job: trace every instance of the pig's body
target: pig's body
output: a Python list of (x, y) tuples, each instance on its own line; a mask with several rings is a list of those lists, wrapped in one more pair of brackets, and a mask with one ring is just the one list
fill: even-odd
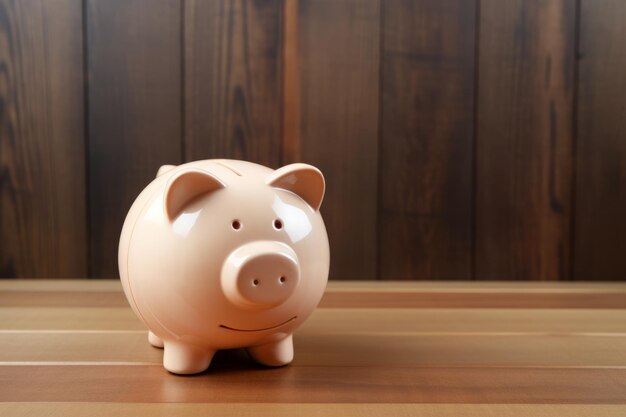
[(150, 341), (154, 346), (165, 346), (164, 366), (174, 373), (197, 373), (207, 368), (215, 350), (245, 346), (256, 360), (267, 365), (280, 365), (290, 362), (293, 356), (291, 334), (308, 316), (320, 301), (327, 281), (329, 260), (328, 238), (318, 209), (323, 195), (323, 178), (315, 168), (300, 163), (275, 170), (247, 162), (226, 160), (206, 160), (162, 169), (159, 176), (139, 195), (128, 214), (120, 238), (119, 265), (122, 284), (131, 307), (151, 330)]

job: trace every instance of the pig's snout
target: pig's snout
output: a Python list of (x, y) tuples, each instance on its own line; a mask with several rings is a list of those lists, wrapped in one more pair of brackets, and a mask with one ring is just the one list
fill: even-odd
[(296, 253), (286, 244), (273, 241), (257, 241), (241, 245), (229, 255), (222, 268), (221, 284), (227, 298), (233, 303), (242, 307), (251, 308), (267, 308), (281, 304), (289, 298), (299, 283), (300, 277), (300, 270)]

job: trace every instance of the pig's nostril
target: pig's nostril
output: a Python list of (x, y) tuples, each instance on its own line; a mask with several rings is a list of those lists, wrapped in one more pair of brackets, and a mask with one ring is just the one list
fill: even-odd
[(287, 279), (283, 276), (282, 275), (279, 279), (279, 281), (281, 284), (285, 282), (286, 280)]
[(258, 279), (254, 279), (252, 282), (255, 287), (259, 285), (259, 281)]

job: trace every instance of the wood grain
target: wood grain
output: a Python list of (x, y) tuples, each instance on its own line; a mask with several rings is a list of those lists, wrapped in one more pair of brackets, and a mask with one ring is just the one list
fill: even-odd
[(329, 403), (366, 402), (377, 403), (457, 403), (470, 404), (493, 403), (516, 403), (623, 404), (624, 398), (623, 382), (626, 377), (626, 369), (508, 368), (431, 368), (343, 367), (306, 367), (292, 366), (270, 369), (251, 364), (237, 366), (225, 364), (224, 368), (215, 368), (204, 374), (183, 377), (170, 374), (160, 366), (0, 366), (0, 401), (145, 402), (200, 402)]
[[(596, 294), (601, 293), (626, 294), (626, 287), (620, 282), (595, 282), (523, 281), (378, 281), (348, 281), (332, 280), (327, 283), (326, 292), (381, 293), (393, 292), (410, 293), (437, 292), (460, 293), (489, 293), (546, 294), (561, 293)], [(25, 280), (0, 280), (0, 291), (29, 291), (36, 292), (45, 291), (50, 293), (59, 292), (102, 292), (123, 291), (119, 279), (104, 279), (95, 281), (86, 279), (77, 280), (69, 279), (60, 279), (51, 281), (46, 279), (29, 279)]]
[(300, 159), (301, 149), (300, 126), (301, 120), (300, 97), (301, 83), (300, 79), (299, 38), (299, 0), (289, 0), (283, 2), (283, 43), (282, 47), (283, 69), (283, 96), (282, 119), (283, 159), (284, 163), (291, 163), (296, 162)]
[[(213, 157), (244, 158), (274, 167), (301, 160), (321, 167), (329, 185), (322, 209), (328, 227), (332, 253), (332, 279), (426, 279), (623, 280), (626, 273), (623, 209), (626, 205), (623, 162), (626, 156), (624, 98), (626, 94), (624, 21), (626, 9), (621, 0), (446, 0), (435, 2), (424, 0), (156, 0), (147, 7), (147, 0), (0, 0), (0, 278), (117, 277), (116, 249), (122, 222), (135, 196), (153, 178), (159, 165)], [(402, 306), (419, 306), (406, 298)]]
[(626, 233), (626, 221), (624, 214), (626, 207), (626, 108), (624, 104), (626, 95), (626, 30), (622, 22), (626, 19), (626, 3), (618, 0), (582, 1), (581, 2), (579, 62), (576, 185), (576, 211), (574, 235), (575, 251), (573, 278), (585, 281), (599, 275), (606, 280), (624, 280), (626, 276), (626, 244), (623, 237)]
[[(374, 332), (367, 334), (317, 334), (305, 329), (296, 331), (294, 339), (296, 353), (292, 366), (309, 366), (438, 367), (481, 367), (492, 368), (516, 366), (522, 368), (542, 367), (547, 368), (626, 368), (626, 335), (571, 335), (563, 334), (535, 335), (510, 333), (505, 335), (495, 334), (378, 334)], [(11, 366), (27, 364), (33, 366), (66, 365), (70, 366), (95, 365), (161, 365), (164, 352), (149, 345), (147, 339), (147, 331), (82, 333), (70, 332), (7, 332), (0, 332), (0, 344), (4, 347), (0, 354), (0, 366)], [(250, 366), (251, 362), (242, 351), (224, 353), (216, 359), (217, 366), (222, 366), (221, 362), (230, 361), (234, 364)]]
[(480, 15), (476, 157), (476, 230), (475, 279), (527, 279), (546, 280), (569, 279), (571, 255), (570, 238), (573, 143), (573, 114), (576, 2), (572, 0), (558, 0), (545, 2), (482, 0)]
[(194, 403), (190, 404), (176, 403), (151, 404), (147, 403), (68, 403), (58, 402), (24, 403), (13, 402), (0, 404), (0, 412), (12, 416), (22, 416), (45, 415), (57, 417), (75, 417), (87, 415), (132, 415), (160, 417), (180, 416), (193, 417), (204, 417), (212, 414), (222, 416), (290, 417), (296, 415), (303, 417), (341, 416), (346, 417), (377, 417), (387, 415), (398, 417), (457, 417), (461, 415), (475, 417), (492, 415), (502, 417), (525, 417), (532, 416), (559, 417), (563, 416), (574, 417), (600, 416), (605, 417), (623, 417), (626, 407), (622, 405), (581, 405), (559, 404), (374, 404), (370, 403), (354, 404), (303, 403), (281, 404), (253, 403)]
[(291, 156), (320, 168), (326, 178), (326, 194), (321, 208), (331, 243), (331, 259), (330, 276), (341, 279), (374, 279), (377, 274), (377, 223), (378, 133), (380, 5), (379, 0), (299, 0), (298, 27), (300, 98), (300, 112), (299, 155)]
[(626, 308), (626, 295), (619, 293), (598, 293), (594, 294), (576, 293), (525, 293), (491, 292), (487, 293), (449, 292), (387, 292), (380, 294), (373, 292), (327, 292), (320, 304), (321, 308), (445, 308), (540, 308), (549, 309), (572, 308), (592, 308), (599, 309)]
[(0, 278), (28, 277), (50, 278), (65, 277), (78, 278), (87, 274), (86, 198), (85, 194), (83, 64), (82, 8), (80, 0), (26, 1), (1, 0), (0, 8)]
[(128, 307), (119, 308), (107, 307), (80, 308), (75, 307), (1, 307), (0, 312), (0, 330), (43, 330), (56, 331), (60, 330), (85, 331), (114, 330), (129, 331), (146, 330), (146, 328)]
[(148, 8), (143, 0), (88, 0), (86, 14), (89, 85), (89, 188), (91, 259), (91, 276), (96, 277), (117, 277), (117, 249), (120, 233), (126, 214), (137, 195), (155, 176), (159, 167), (164, 164), (177, 164), (182, 161), (181, 78), (181, 14), (179, 2), (169, 0), (151, 1)]
[[(626, 287), (616, 283), (569, 283), (545, 281), (540, 284), (528, 282), (497, 282), (493, 281), (475, 282), (452, 281), (444, 282), (412, 281), (371, 281), (366, 283), (349, 281), (330, 281), (318, 308), (512, 308), (542, 308), (547, 309), (570, 308), (616, 309), (626, 307)], [(79, 281), (67, 280), (56, 280), (50, 283), (43, 280), (0, 281), (0, 306), (9, 307), (124, 307), (128, 305), (118, 280)]]
[[(621, 282), (581, 281), (577, 282), (547, 281), (353, 281), (330, 280), (327, 285), (327, 291), (334, 292), (373, 292), (377, 293), (392, 292), (439, 292), (443, 291), (450, 292), (483, 293), (495, 292), (506, 293), (583, 293), (587, 294), (602, 293), (619, 293), (626, 292), (626, 288)], [(7, 287), (19, 289), (37, 289), (39, 285), (46, 285), (46, 281), (33, 280), (31, 285), (31, 281), (0, 281), (0, 289)], [(72, 281), (55, 281), (49, 288), (55, 288), (63, 285), (74, 286), (78, 285)], [(115, 281), (104, 281), (97, 283), (101, 285), (107, 282), (113, 285)], [(90, 288), (89, 282), (85, 282), (86, 286), (79, 288)], [(122, 288), (118, 283), (116, 288)], [(113, 287), (102, 287), (108, 289)]]
[(82, 292), (78, 291), (67, 292), (57, 291), (53, 292), (43, 291), (27, 291), (25, 292), (15, 291), (9, 292), (0, 292), (0, 306), (7, 307), (14, 307), (18, 306), (23, 307), (124, 307), (128, 306), (128, 302), (124, 294), (119, 291), (86, 291)]
[[(114, 413), (123, 415), (177, 413), (186, 415), (243, 413), (253, 415), (458, 415), (622, 415), (625, 409), (626, 352), (626, 309), (538, 308), (363, 308), (371, 297), (430, 296), (498, 297), (503, 293), (533, 301), (531, 297), (626, 294), (625, 284), (535, 283), (391, 282), (339, 282), (330, 284), (327, 294), (333, 294), (341, 308), (320, 308), (295, 332), (295, 360), (290, 366), (272, 369), (259, 366), (241, 349), (218, 351), (209, 370), (199, 375), (182, 377), (168, 373), (161, 365), (163, 351), (147, 344), (147, 331), (128, 307), (49, 307), (44, 294), (57, 299), (123, 295), (118, 281), (80, 282), (2, 282), (0, 288), (0, 400), (0, 414), (17, 415), (41, 412), (51, 415), (101, 414)], [(356, 293), (365, 298), (349, 301)], [(368, 402), (366, 410), (358, 404)]]
[[(626, 334), (626, 312), (621, 310), (541, 309), (388, 309), (344, 308), (338, 309), (326, 308), (316, 310), (301, 327), (302, 331), (314, 334), (431, 334), (435, 335), (458, 334), (516, 334), (541, 335), (558, 333), (565, 335), (583, 335)], [(11, 331), (70, 331), (81, 333), (103, 331), (146, 331), (145, 327), (129, 308), (101, 307), (86, 308), (80, 307), (0, 307), (0, 332)]]
[(380, 216), (379, 227), (380, 279), (471, 279), (472, 174), (475, 25), (476, 1), (450, 0), (435, 2), (424, 0), (394, 0), (383, 2), (383, 53), (380, 188)]
[(118, 292), (122, 292), (122, 286), (119, 279), (88, 280), (86, 277), (80, 280), (70, 279), (59, 279), (52, 281), (45, 279), (4, 280), (0, 280), (0, 292), (16, 291), (35, 292), (44, 291), (49, 293), (62, 292), (84, 292), (89, 291), (94, 292), (98, 292), (102, 291), (107, 292), (113, 291)]
[(281, 118), (282, 98), (281, 21), (282, 3), (278, 0), (256, 2), (236, 0), (204, 1), (189, 0), (184, 2), (185, 14), (185, 156), (186, 161), (211, 158), (224, 158), (243, 159), (276, 168), (281, 165)]
[(301, 330), (317, 334), (369, 334), (373, 333), (386, 334), (408, 334), (412, 333), (429, 334), (499, 334), (524, 333), (530, 335), (542, 335), (558, 333), (565, 335), (577, 334), (581, 335), (620, 334), (626, 333), (626, 312), (619, 310), (542, 309), (385, 309), (322, 309), (316, 310), (308, 320), (301, 326)]
[[(626, 293), (619, 291), (615, 292), (611, 291), (586, 293), (582, 291), (576, 292), (562, 292), (554, 291), (545, 293), (535, 292), (506, 292), (490, 291), (484, 292), (450, 291), (441, 292), (427, 291), (384, 291), (380, 293), (372, 291), (336, 291), (328, 290), (320, 302), (319, 308), (484, 308), (538, 308), (557, 309), (561, 308), (602, 309), (626, 308)], [(6, 307), (124, 307), (129, 305), (122, 291), (12, 291), (10, 292), (0, 292), (0, 305)]]

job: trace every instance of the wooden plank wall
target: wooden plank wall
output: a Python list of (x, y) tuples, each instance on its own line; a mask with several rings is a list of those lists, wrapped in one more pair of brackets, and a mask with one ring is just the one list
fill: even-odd
[(300, 73), (300, 96), (296, 105), (300, 108), (299, 153), (294, 159), (304, 161), (319, 167), (327, 177), (327, 189), (322, 210), (332, 248), (331, 276), (366, 279), (375, 278), (377, 273), (377, 226), (379, 99), (380, 58), (380, 0), (300, 0), (297, 19), (299, 23), (298, 39), (299, 43), (298, 65)]
[(167, 163), (176, 164), (182, 162), (181, 147), (181, 53), (180, 6), (171, 0), (152, 0), (147, 8), (144, 0), (88, 0), (86, 4), (87, 50), (88, 101), (89, 209), (91, 275), (95, 277), (117, 276), (117, 253), (115, 249), (119, 241), (120, 227), (130, 206), (141, 189), (155, 177), (155, 168)]
[(618, 0), (589, 0), (581, 2), (580, 19), (580, 62), (578, 68), (577, 134), (576, 163), (574, 249), (573, 278), (585, 281), (595, 274), (613, 280), (623, 280), (626, 275), (626, 222), (624, 218), (626, 203), (626, 28), (622, 22), (626, 15), (626, 2)]
[(9, 1), (1, 0), (0, 5), (0, 277), (85, 276), (88, 272), (87, 180), (86, 176), (84, 91), (82, 9), (80, 0), (43, 0)]
[(626, 19), (626, 4), (619, 0), (338, 0), (183, 0), (0, 0), (0, 277), (117, 277), (116, 249), (119, 230), (131, 202), (161, 164), (216, 157), (241, 158), (276, 167), (299, 160), (319, 166), (327, 176), (328, 190), (322, 209), (332, 244), (332, 279), (417, 279), (626, 280), (626, 167), (626, 33), (621, 22)]
[(573, 182), (572, 161), (574, 141), (574, 81), (576, 38), (576, 0), (531, 1), (519, 0), (485, 0), (481, 2), (478, 62), (476, 128), (476, 244), (475, 271), (477, 278), (498, 279), (503, 276), (520, 279), (532, 276), (542, 280), (570, 278), (571, 204)]
[(380, 274), (383, 279), (410, 279), (414, 277), (443, 277), (451, 279), (470, 279), (472, 275), (472, 182), (474, 93), (476, 2), (472, 0), (418, 1), (393, 0), (384, 2), (384, 17), (382, 98), (380, 219)]

